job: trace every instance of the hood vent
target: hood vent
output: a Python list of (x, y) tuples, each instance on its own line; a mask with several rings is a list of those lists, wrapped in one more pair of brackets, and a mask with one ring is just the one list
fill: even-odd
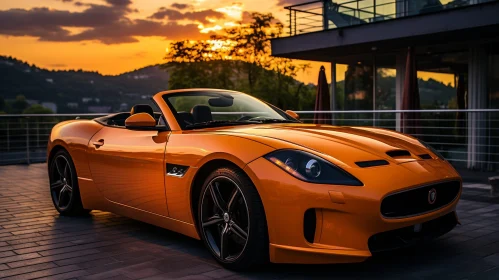
[(389, 164), (388, 161), (384, 160), (374, 160), (370, 161), (366, 161), (356, 162), (356, 166), (357, 165), (362, 168), (372, 167), (376, 166), (387, 165)]
[(428, 154), (420, 154), (422, 155), (417, 155), (422, 159), (432, 159), (432, 157)]
[(386, 152), (386, 154), (393, 158), (398, 157), (410, 157), (411, 155), (409, 151), (405, 150), (394, 150)]

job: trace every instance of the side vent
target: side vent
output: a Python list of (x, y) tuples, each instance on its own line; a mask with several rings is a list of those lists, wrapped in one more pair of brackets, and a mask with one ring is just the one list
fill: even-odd
[(188, 166), (187, 166), (172, 164), (167, 163), (166, 168), (167, 176), (179, 177), (183, 177), (189, 168)]
[(422, 155), (417, 155), (422, 159), (432, 159), (432, 157), (428, 154), (420, 154)]
[(359, 167), (364, 168), (377, 166), (388, 165), (389, 163), (388, 161), (384, 160), (374, 160), (370, 161), (367, 161), (355, 162)]
[(317, 219), (316, 214), (316, 210), (312, 208), (307, 210), (306, 211), (304, 215), (304, 221), (303, 226), (304, 236), (306, 240), (310, 243), (314, 243), (314, 239), (316, 230), (316, 221)]
[(386, 154), (393, 158), (398, 157), (410, 157), (411, 155), (409, 151), (405, 150), (394, 150), (386, 152)]

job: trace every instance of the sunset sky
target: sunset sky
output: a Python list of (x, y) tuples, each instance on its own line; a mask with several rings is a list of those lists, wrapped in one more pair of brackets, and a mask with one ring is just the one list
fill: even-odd
[[(194, 40), (209, 38), (210, 32), (235, 25), (247, 19), (250, 11), (271, 12), (283, 22), (286, 17), (285, 4), (304, 2), (301, 0), (135, 0), (0, 0), (0, 55), (9, 55), (44, 68), (55, 69), (79, 69), (95, 71), (105, 74), (118, 74), (145, 66), (162, 62), (167, 47), (171, 40)], [(299, 79), (308, 82), (315, 82), (319, 65), (314, 63), (314, 67), (307, 73), (301, 73)]]
[[(250, 12), (270, 12), (284, 24), (287, 14), (283, 7), (291, 4), (308, 2), (304, 0), (139, 0), (0, 0), (0, 55), (12, 56), (43, 68), (54, 69), (80, 69), (114, 75), (146, 66), (163, 62), (167, 47), (172, 40), (199, 40), (206, 39), (216, 31), (248, 20)], [(297, 78), (307, 83), (316, 83), (319, 69), (321, 63), (312, 62), (311, 67), (306, 73), (300, 72)], [(451, 75), (433, 75), (422, 72), (419, 77), (426, 79), (432, 76), (446, 83), (453, 81)], [(346, 66), (339, 66), (337, 80), (343, 80)], [(331, 66), (325, 64), (328, 73)]]

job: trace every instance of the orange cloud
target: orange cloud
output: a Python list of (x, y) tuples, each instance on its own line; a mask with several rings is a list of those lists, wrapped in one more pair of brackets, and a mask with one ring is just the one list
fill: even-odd
[[(191, 38), (206, 38), (199, 31), (196, 21), (208, 23), (207, 17), (223, 18), (224, 14), (211, 10), (181, 13), (175, 10), (168, 22), (160, 22), (149, 19), (130, 19), (128, 15), (136, 11), (131, 8), (132, 0), (104, 0), (108, 5), (84, 4), (87, 8), (80, 12), (73, 12), (46, 8), (12, 9), (0, 11), (0, 34), (14, 36), (28, 36), (35, 37), (42, 41), (63, 42), (96, 41), (106, 44), (114, 44), (138, 42), (137, 37), (143, 37), (160, 36), (172, 40)], [(180, 24), (174, 20), (185, 19), (192, 21), (192, 23)], [(154, 14), (152, 18), (161, 18), (160, 12), (165, 12), (166, 9)], [(77, 34), (73, 31), (79, 29), (83, 30)]]

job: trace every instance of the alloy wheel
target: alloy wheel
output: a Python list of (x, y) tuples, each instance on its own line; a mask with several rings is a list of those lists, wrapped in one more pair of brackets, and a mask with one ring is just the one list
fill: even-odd
[(63, 155), (59, 155), (51, 162), (50, 177), (50, 186), (52, 198), (56, 206), (61, 210), (67, 209), (70, 205), (72, 200), (73, 194), (73, 186), (72, 188), (73, 181), (70, 163), (67, 158)]
[(250, 225), (249, 220), (249, 213), (247, 203), (239, 186), (234, 181), (227, 177), (223, 176), (219, 176), (210, 181), (203, 193), (201, 204), (201, 230), (208, 245), (214, 254), (220, 261), (228, 263), (236, 261), (244, 251), (248, 241)]

